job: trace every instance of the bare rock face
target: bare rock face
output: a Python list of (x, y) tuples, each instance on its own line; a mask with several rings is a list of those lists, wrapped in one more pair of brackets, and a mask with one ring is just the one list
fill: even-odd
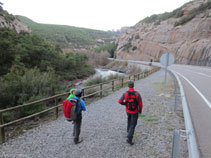
[(18, 20), (12, 15), (7, 12), (8, 11), (3, 10), (3, 9), (0, 5), (0, 28), (7, 28), (15, 30), (17, 33), (24, 32), (28, 32), (28, 33), (32, 31), (26, 26), (26, 25), (22, 23)]
[[(199, 14), (194, 18), (190, 21), (182, 25), (175, 26), (175, 22), (181, 19), (179, 18), (170, 18), (157, 24), (155, 23), (146, 23), (140, 22), (134, 26), (129, 28), (120, 38), (116, 41), (118, 45), (116, 52), (116, 57), (125, 59), (148, 60), (153, 59), (154, 61), (159, 60), (160, 56), (164, 53), (168, 52), (172, 53), (175, 57), (175, 62), (183, 64), (194, 64), (198, 65), (211, 66), (211, 9)], [(183, 17), (187, 15), (190, 10), (197, 7), (201, 4), (207, 2), (201, 0), (187, 6), (183, 9), (184, 13)]]
[(16, 30), (17, 33), (24, 32), (31, 32), (31, 31), (27, 26), (16, 19), (14, 19), (14, 20), (10, 22), (6, 21), (4, 17), (2, 16), (0, 16), (0, 28), (7, 28)]

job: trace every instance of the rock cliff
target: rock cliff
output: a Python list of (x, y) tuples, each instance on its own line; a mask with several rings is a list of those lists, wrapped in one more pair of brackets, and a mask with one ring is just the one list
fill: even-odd
[(0, 5), (0, 28), (7, 28), (16, 30), (17, 33), (24, 32), (31, 32), (31, 31), (26, 25), (22, 23), (12, 15), (10, 14), (8, 14), (8, 12), (4, 10), (3, 9)]
[[(154, 15), (143, 20), (138, 23), (134, 26), (129, 28), (116, 42), (118, 45), (115, 53), (117, 58), (129, 59), (144, 60), (148, 61), (152, 58), (154, 61), (158, 60), (163, 53), (168, 52), (172, 53), (175, 57), (175, 62), (182, 64), (191, 64), (198, 65), (211, 66), (211, 0), (196, 0), (186, 4), (180, 8), (170, 13), (165, 13), (161, 15)], [(153, 19), (154, 21), (150, 20)]]

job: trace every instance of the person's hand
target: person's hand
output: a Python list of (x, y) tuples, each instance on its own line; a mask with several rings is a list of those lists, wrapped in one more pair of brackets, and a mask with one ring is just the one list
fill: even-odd
[(127, 104), (124, 100), (124, 102), (122, 102), (122, 105), (126, 105)]

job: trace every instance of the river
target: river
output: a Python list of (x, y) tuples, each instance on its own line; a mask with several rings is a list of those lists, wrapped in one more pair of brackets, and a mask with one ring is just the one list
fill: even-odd
[(92, 78), (99, 77), (97, 76), (102, 76), (104, 78), (108, 77), (110, 75), (116, 75), (116, 74), (120, 75), (124, 75), (125, 74), (114, 71), (106, 69), (99, 68), (95, 68), (96, 72), (93, 76)]
[(126, 75), (123, 73), (121, 73), (114, 71), (106, 69), (99, 68), (95, 68), (96, 72), (94, 75), (85, 80), (79, 82), (75, 84), (76, 86), (76, 88), (80, 88), (80, 89), (84, 87), (84, 85), (83, 84), (88, 80), (101, 76), (104, 78), (108, 77), (110, 75), (117, 75), (115, 74), (122, 75)]

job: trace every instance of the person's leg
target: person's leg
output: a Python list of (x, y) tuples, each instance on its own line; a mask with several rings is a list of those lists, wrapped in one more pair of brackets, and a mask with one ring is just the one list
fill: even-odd
[(138, 113), (134, 114), (131, 114), (130, 129), (129, 127), (128, 137), (128, 141), (127, 139), (128, 143), (132, 144), (133, 135), (134, 135), (135, 128), (137, 124), (138, 117)]
[(82, 115), (78, 115), (76, 120), (75, 123), (75, 136), (74, 141), (76, 144), (79, 140), (80, 131), (82, 118)]
[(73, 121), (73, 136), (75, 136), (76, 130), (76, 121)]
[(131, 119), (131, 114), (127, 113), (128, 118), (127, 123), (127, 134), (129, 131)]

